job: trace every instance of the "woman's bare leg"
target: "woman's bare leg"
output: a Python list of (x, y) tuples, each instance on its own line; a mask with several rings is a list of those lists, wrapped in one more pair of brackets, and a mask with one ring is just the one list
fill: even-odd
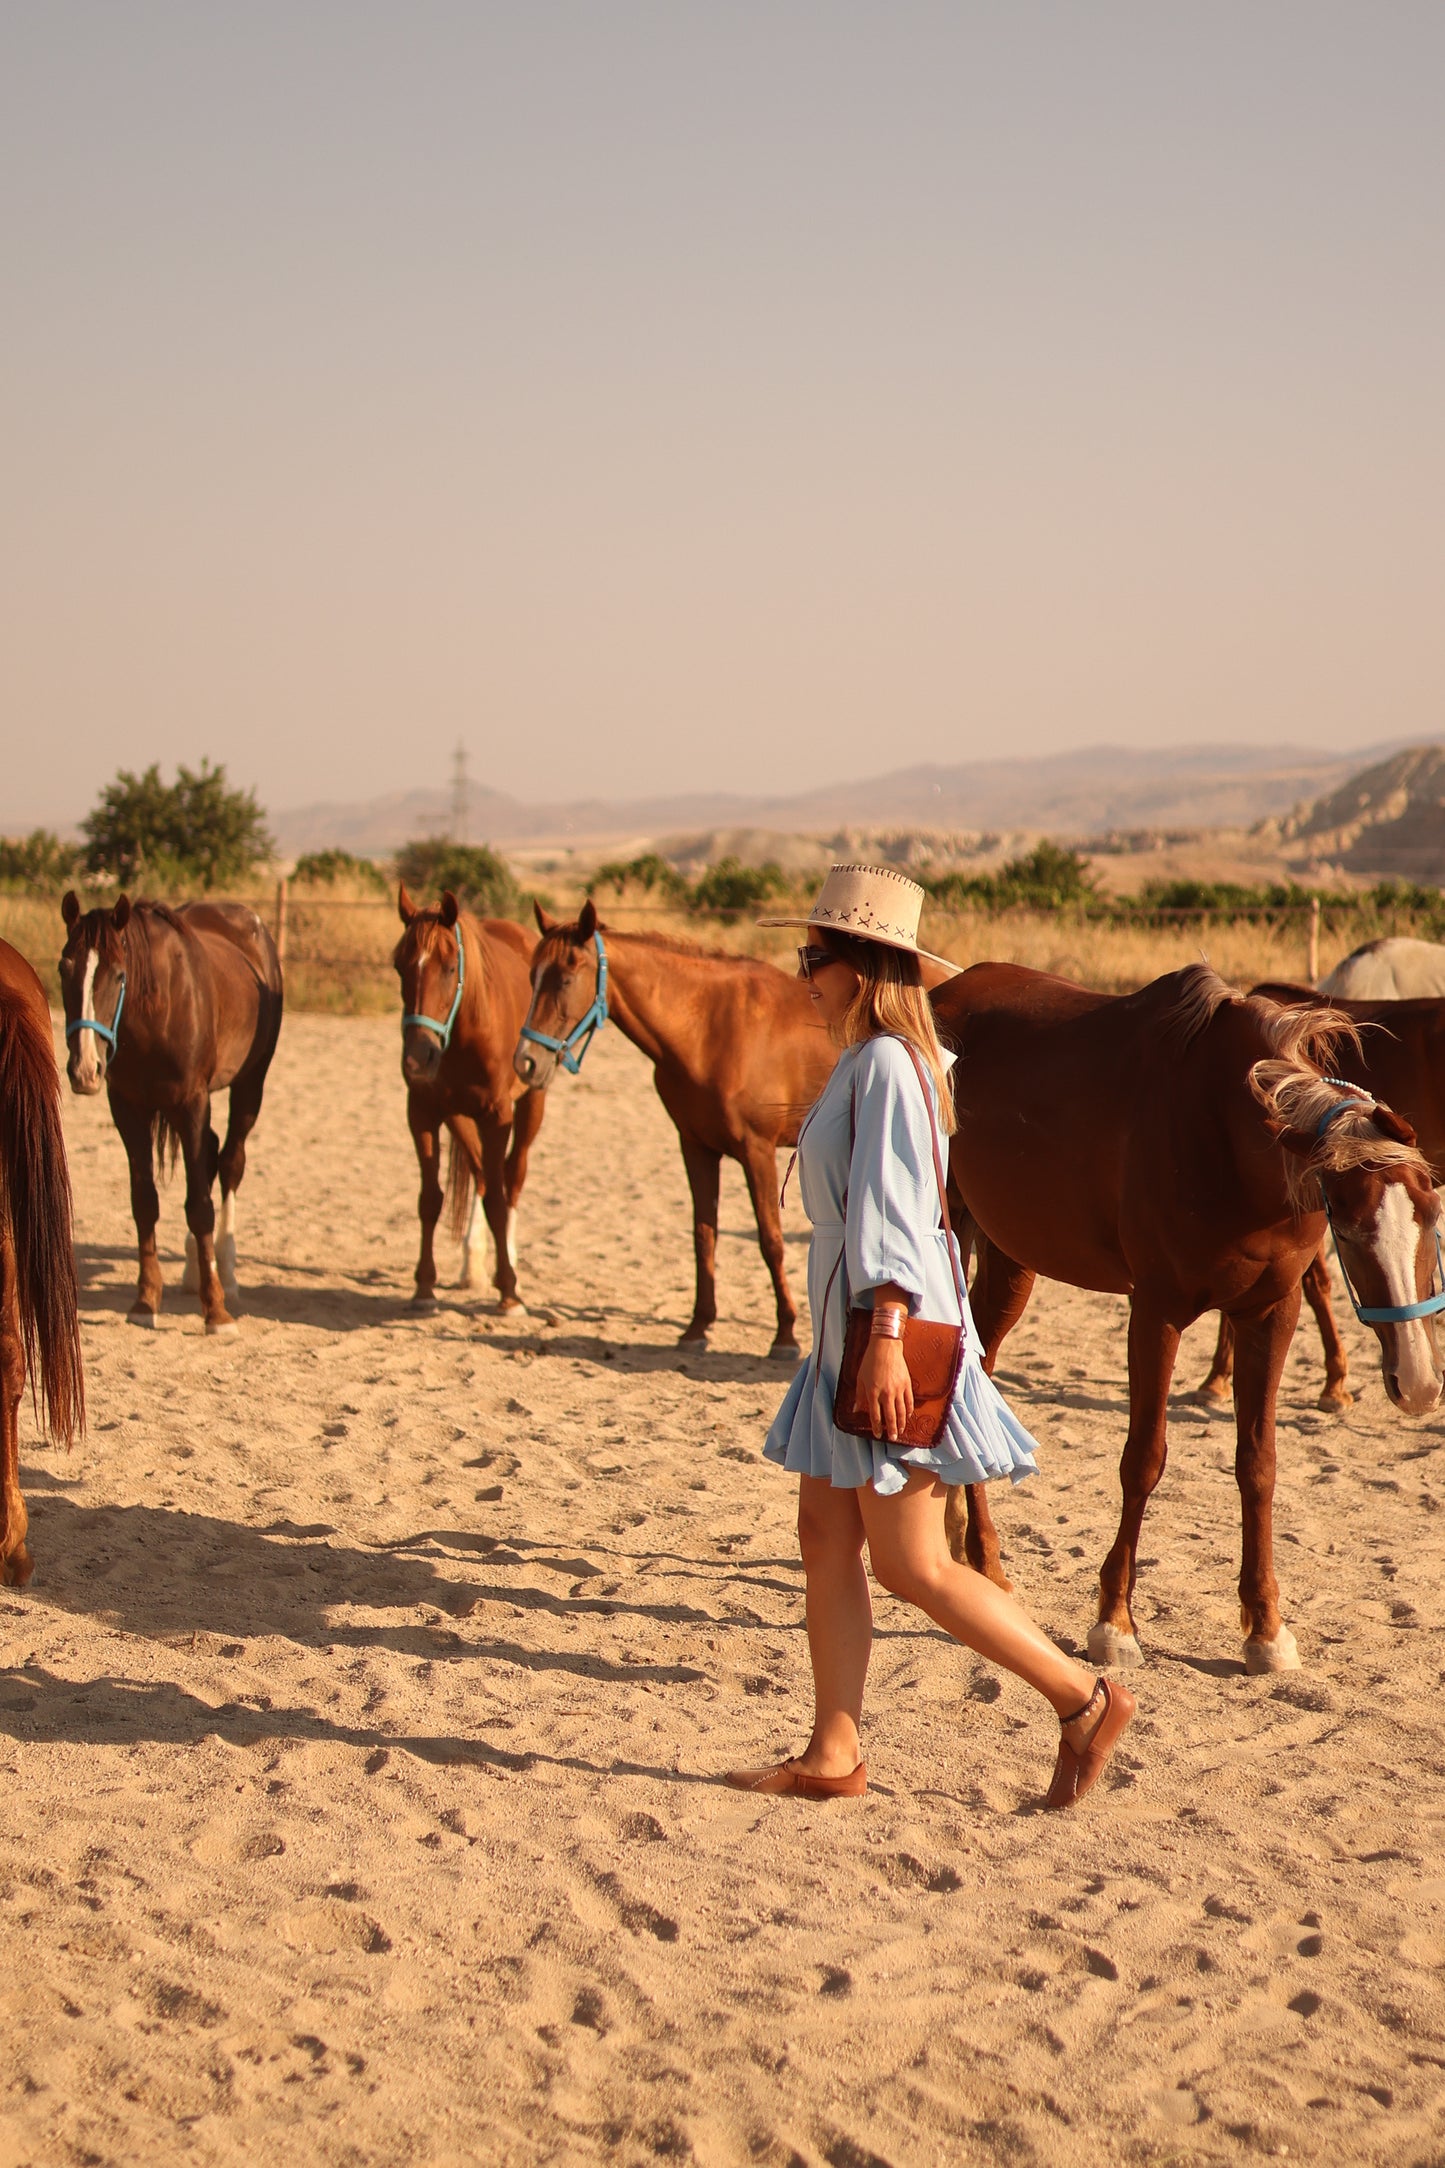
[(831, 1777), (849, 1774), (861, 1759), (860, 1736), (862, 1701), (872, 1642), (872, 1607), (863, 1559), (864, 1523), (860, 1508), (861, 1490), (835, 1489), (830, 1482), (805, 1475), (800, 1477), (798, 1531), (807, 1584), (806, 1620), (815, 1691), (815, 1720), (811, 1738), (798, 1763), (812, 1774)]
[[(916, 1605), (953, 1637), (1023, 1679), (1043, 1695), (1061, 1718), (1081, 1712), (1095, 1691), (1095, 1676), (1064, 1653), (1027, 1615), (1014, 1597), (950, 1554), (944, 1528), (945, 1490), (928, 1469), (911, 1470), (905, 1491), (884, 1498), (870, 1485), (856, 1493), (875, 1577), (894, 1594)], [(1082, 1747), (1103, 1712), (1096, 1706), (1080, 1724), (1065, 1727), (1071, 1744)]]

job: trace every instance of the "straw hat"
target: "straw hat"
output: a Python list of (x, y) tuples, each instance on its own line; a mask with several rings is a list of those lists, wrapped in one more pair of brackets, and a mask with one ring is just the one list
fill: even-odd
[(889, 867), (836, 863), (831, 869), (808, 917), (760, 918), (759, 926), (815, 926), (911, 953), (956, 973), (957, 964), (918, 947), (917, 932), (925, 891), (917, 882)]

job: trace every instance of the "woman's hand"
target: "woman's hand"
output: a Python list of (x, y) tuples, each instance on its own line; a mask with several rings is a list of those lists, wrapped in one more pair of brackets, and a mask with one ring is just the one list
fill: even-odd
[(872, 1336), (859, 1369), (859, 1395), (871, 1421), (873, 1436), (895, 1442), (901, 1437), (914, 1408), (914, 1397), (909, 1373), (899, 1339)]

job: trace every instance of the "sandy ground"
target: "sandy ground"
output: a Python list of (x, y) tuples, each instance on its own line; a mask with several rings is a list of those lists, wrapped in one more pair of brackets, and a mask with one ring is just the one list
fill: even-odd
[[(126, 1327), (133, 1268), (124, 1161), (103, 1102), (68, 1104), (91, 1401), (90, 1440), (71, 1456), (27, 1444), (35, 1582), (0, 1596), (0, 1755), (5, 1775), (0, 2163), (502, 2163), (677, 2160), (783, 2163), (1229, 2161), (1270, 2153), (1407, 2165), (1445, 2160), (1445, 1814), (1440, 1425), (1394, 1419), (1352, 1326), (1362, 1402), (1344, 1422), (1315, 1414), (1317, 1351), (1301, 1335), (1284, 1389), (1278, 1560), (1305, 1670), (1280, 1680), (1242, 1675), (1232, 1594), (1238, 1531), (1229, 1422), (1178, 1401), (1173, 1461), (1146, 1527), (1140, 1722), (1096, 1804), (1071, 1819), (1036, 1812), (1057, 1736), (1044, 1709), (880, 1593), (867, 1746), (876, 1784), (859, 1806), (749, 1801), (718, 1787), (718, 1770), (801, 1744), (810, 1703), (789, 1485), (757, 1452), (783, 1380), (765, 1359), (770, 1307), (739, 1176), (725, 1178), (720, 1327), (707, 1357), (676, 1353), (692, 1272), (682, 1164), (643, 1060), (613, 1032), (554, 1093), (522, 1215), (523, 1290), (553, 1319), (497, 1320), (471, 1297), (411, 1315), (415, 1188), (393, 1024), (300, 1017), (287, 1024), (241, 1199), (242, 1335), (209, 1343), (179, 1285), (180, 1194), (167, 1193), (161, 1235), (175, 1286), (156, 1334)], [(1081, 1638), (1114, 1520), (1124, 1405), (1122, 1304), (1046, 1286), (1006, 1355), (1006, 1382), (1045, 1444), (1040, 1478), (996, 1503), (1019, 1590), (1060, 1639)], [(1206, 1367), (1205, 1327), (1185, 1347), (1186, 1385)], [(804, 1223), (790, 1204), (795, 1276), (802, 1280)]]

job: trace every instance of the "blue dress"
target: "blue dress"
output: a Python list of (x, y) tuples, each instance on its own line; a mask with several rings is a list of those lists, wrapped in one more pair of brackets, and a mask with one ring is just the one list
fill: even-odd
[[(909, 1052), (896, 1038), (879, 1035), (843, 1052), (800, 1137), (798, 1163), (803, 1204), (813, 1225), (808, 1264), (808, 1288), (816, 1351), (801, 1364), (765, 1440), (764, 1456), (789, 1470), (855, 1489), (871, 1481), (882, 1496), (903, 1490), (909, 1467), (931, 1467), (944, 1484), (975, 1483), (1006, 1475), (1016, 1482), (1034, 1471), (1036, 1445), (984, 1371), (971, 1315), (965, 1302), (965, 1357), (944, 1432), (935, 1447), (897, 1447), (842, 1432), (833, 1425), (832, 1409), (844, 1338), (846, 1302), (869, 1303), (872, 1289), (890, 1281), (907, 1294), (911, 1315), (953, 1323), (960, 1312), (940, 1212), (928, 1113)], [(854, 1095), (855, 1138), (849, 1161), (850, 1094)], [(842, 1245), (846, 1260), (825, 1297)]]

